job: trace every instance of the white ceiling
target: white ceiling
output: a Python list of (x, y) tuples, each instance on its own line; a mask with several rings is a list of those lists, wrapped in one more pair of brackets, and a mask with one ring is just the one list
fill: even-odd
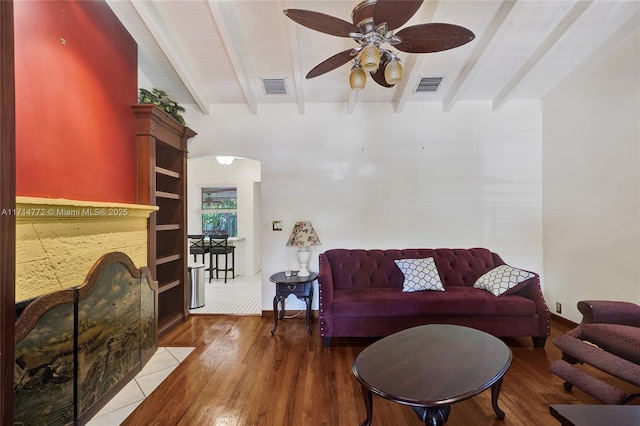
[[(139, 69), (154, 87), (164, 90), (179, 104), (193, 104), (205, 114), (211, 113), (212, 104), (245, 103), (253, 114), (257, 114), (261, 103), (295, 103), (301, 114), (310, 103), (347, 103), (349, 113), (360, 103), (378, 102), (390, 104), (399, 113), (407, 102), (440, 102), (447, 112), (459, 101), (491, 101), (495, 110), (510, 100), (540, 99), (570, 72), (580, 66), (589, 66), (640, 28), (640, 0), (508, 0), (426, 0), (412, 19), (402, 27), (429, 22), (447, 22), (466, 27), (476, 34), (475, 40), (458, 48), (437, 53), (419, 54), (400, 53), (404, 71), (404, 81), (392, 88), (384, 88), (369, 79), (364, 90), (355, 93), (349, 89), (350, 63), (308, 81), (305, 76), (313, 67), (336, 53), (358, 45), (352, 40), (320, 33), (297, 24), (283, 14), (284, 9), (293, 8), (313, 10), (351, 21), (351, 11), (358, 1), (328, 0), (157, 0), (106, 0), (139, 45)], [(265, 95), (262, 84), (263, 77), (285, 79), (287, 94)], [(445, 77), (435, 93), (414, 93), (420, 77)]]

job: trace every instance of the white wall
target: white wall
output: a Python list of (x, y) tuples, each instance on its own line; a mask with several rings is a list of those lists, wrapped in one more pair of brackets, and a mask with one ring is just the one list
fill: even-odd
[[(213, 105), (211, 115), (205, 116), (187, 106), (186, 121), (198, 134), (189, 144), (190, 158), (219, 154), (234, 155), (261, 161), (263, 310), (271, 310), (275, 289), (268, 279), (271, 274), (296, 264), (295, 249), (284, 247), (295, 220), (311, 220), (323, 245), (312, 248), (311, 270), (318, 271), (318, 253), (333, 248), (487, 247), (500, 254), (508, 264), (542, 272), (542, 222), (541, 109), (538, 101), (508, 102), (499, 112), (493, 112), (489, 102), (462, 102), (446, 114), (438, 103), (408, 103), (401, 114), (394, 113), (390, 104), (360, 104), (354, 114), (347, 114), (345, 105), (307, 104), (305, 115), (299, 115), (295, 104), (260, 105), (258, 115), (252, 115), (244, 105)], [(283, 221), (283, 232), (272, 231), (272, 220)], [(290, 299), (287, 309), (302, 308), (302, 302)]]
[(236, 274), (245, 275), (252, 275), (258, 272), (261, 266), (259, 261), (261, 253), (261, 229), (255, 225), (260, 219), (260, 203), (256, 203), (260, 196), (261, 165), (258, 161), (247, 159), (237, 159), (230, 165), (226, 166), (220, 165), (213, 156), (194, 158), (190, 155), (188, 161), (188, 192), (187, 204), (188, 214), (187, 225), (189, 234), (202, 234), (201, 187), (226, 186), (237, 186), (238, 224), (238, 237), (243, 239), (236, 243), (235, 264)]
[(262, 205), (261, 182), (253, 182), (253, 221), (252, 225), (253, 233), (252, 237), (253, 241), (252, 258), (251, 260), (253, 267), (249, 272), (255, 274), (261, 270), (262, 266)]
[(576, 307), (577, 301), (589, 299), (625, 300), (640, 303), (640, 95), (640, 32), (636, 34), (594, 66), (574, 73), (544, 98), (543, 130), (544, 246), (545, 297), (553, 313), (556, 301), (562, 303), (562, 316), (578, 323), (582, 317)]

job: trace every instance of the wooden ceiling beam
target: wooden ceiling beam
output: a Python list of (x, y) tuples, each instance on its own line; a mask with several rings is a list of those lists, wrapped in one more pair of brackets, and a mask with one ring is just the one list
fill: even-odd
[[(419, 77), (424, 55), (420, 54), (409, 54), (409, 57), (405, 56), (406, 60), (403, 66), (403, 77), (401, 82), (397, 86), (395, 95), (393, 99), (393, 108), (396, 113), (401, 113), (405, 105), (417, 84)], [(434, 22), (440, 2), (438, 0), (423, 3), (420, 22)]]
[(132, 5), (143, 22), (153, 37), (180, 79), (202, 113), (208, 115), (210, 111), (209, 106), (203, 99), (197, 86), (193, 81), (192, 74), (187, 68), (187, 62), (181, 53), (180, 49), (171, 38), (165, 36), (171, 34), (171, 30), (167, 26), (153, 3), (154, 2), (145, 2), (131, 1)]
[(255, 115), (257, 114), (257, 99), (251, 87), (250, 81), (241, 57), (238, 52), (243, 52), (248, 51), (246, 46), (236, 46), (237, 40), (234, 44), (234, 39), (225, 19), (219, 1), (208, 0), (207, 4), (219, 32), (228, 56), (230, 60), (240, 86), (242, 92), (250, 112)]
[[(291, 57), (293, 80), (296, 97), (296, 101), (299, 113), (304, 115), (305, 109), (303, 82), (304, 78), (300, 63), (300, 52), (298, 32), (299, 25), (288, 19), (288, 30), (290, 41), (290, 45)], [(287, 1), (283, 10), (293, 8), (293, 1)]]
[(492, 100), (493, 110), (497, 111), (507, 102), (516, 89), (528, 75), (534, 67), (550, 50), (558, 41), (572, 26), (578, 19), (592, 4), (594, 0), (578, 0), (559, 22), (550, 32), (523, 64), (513, 75), (512, 77)]
[(494, 41), (498, 32), (503, 25), (518, 0), (504, 0), (481, 37), (477, 42), (473, 51), (469, 57), (462, 70), (443, 99), (443, 110), (447, 112), (451, 111), (452, 107), (461, 99), (464, 93), (478, 73), (479, 65), (481, 62), (483, 55), (492, 41)]

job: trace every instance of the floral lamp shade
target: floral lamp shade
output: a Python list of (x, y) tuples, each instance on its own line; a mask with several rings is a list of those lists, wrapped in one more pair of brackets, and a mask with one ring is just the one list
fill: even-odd
[(321, 244), (319, 239), (310, 221), (300, 221), (295, 223), (292, 232), (286, 245), (288, 247), (307, 247), (319, 245)]
[(299, 249), (297, 254), (300, 265), (300, 268), (297, 275), (300, 277), (308, 277), (310, 273), (307, 268), (310, 255), (308, 247), (312, 246), (321, 245), (320, 241), (310, 221), (300, 221), (295, 223), (292, 232), (286, 245), (288, 247), (298, 247)]

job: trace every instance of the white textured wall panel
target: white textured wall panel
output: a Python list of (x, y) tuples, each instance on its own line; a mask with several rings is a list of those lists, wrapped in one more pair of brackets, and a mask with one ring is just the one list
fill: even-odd
[(636, 33), (593, 67), (574, 74), (564, 81), (544, 99), (543, 138), (543, 156), (545, 295), (548, 304), (562, 303), (562, 315), (578, 323), (582, 317), (575, 306), (578, 301), (588, 299), (625, 300), (640, 304), (640, 33)]

